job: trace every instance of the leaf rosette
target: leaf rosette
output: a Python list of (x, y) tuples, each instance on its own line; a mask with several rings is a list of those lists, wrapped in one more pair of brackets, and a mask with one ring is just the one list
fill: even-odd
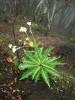
[(60, 77), (60, 72), (55, 69), (56, 65), (61, 65), (65, 64), (63, 63), (59, 60), (59, 57), (52, 56), (48, 56), (48, 54), (50, 54), (53, 49), (54, 48), (48, 48), (45, 50), (43, 50), (42, 46), (40, 49), (37, 43), (35, 41), (34, 45), (34, 49), (33, 52), (28, 50), (24, 50), (24, 52), (25, 56), (22, 58), (22, 62), (19, 66), (20, 71), (21, 70), (23, 70), (27, 69), (23, 74), (20, 79), (20, 80), (30, 77), (31, 77), (33, 81), (34, 79), (36, 83), (39, 79), (40, 81), (40, 78), (44, 78), (43, 79), (48, 86), (50, 87), (50, 79), (49, 75), (51, 75), (55, 77)]

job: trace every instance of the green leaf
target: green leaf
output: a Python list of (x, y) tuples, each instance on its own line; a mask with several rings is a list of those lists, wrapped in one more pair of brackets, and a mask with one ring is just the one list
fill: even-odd
[(37, 43), (35, 41), (34, 44), (34, 50), (37, 51), (38, 51), (39, 48)]
[(51, 62), (49, 61), (45, 61), (44, 60), (43, 65), (48, 66), (54, 68), (57, 66), (55, 65), (63, 65), (65, 64), (60, 61), (56, 60)]
[(47, 71), (42, 68), (41, 69), (41, 74), (46, 84), (50, 87), (50, 82), (49, 77)]
[(47, 49), (43, 52), (43, 57), (42, 55), (43, 60), (43, 62), (48, 55), (53, 49), (54, 48), (49, 48)]
[(19, 66), (19, 69), (22, 70), (26, 69), (28, 70), (24, 73), (20, 79), (21, 80), (25, 78), (32, 77), (32, 79), (34, 79), (36, 83), (40, 78), (41, 77), (42, 77), (47, 85), (50, 87), (50, 82), (49, 75), (47, 74), (49, 74), (55, 77), (59, 77), (60, 75), (60, 73), (55, 69), (53, 69), (57, 66), (55, 65), (61, 65), (65, 64), (63, 63), (59, 60), (59, 57), (52, 56), (48, 56), (49, 53), (50, 55), (50, 53), (53, 49), (54, 48), (49, 48), (44, 51), (43, 52), (43, 48), (39, 48), (38, 44), (35, 42), (34, 45), (34, 51), (33, 52), (28, 50), (25, 50), (24, 52), (25, 56), (22, 58), (22, 62)]
[(64, 65), (65, 63), (60, 62), (62, 61), (56, 61), (58, 60), (51, 62), (50, 61), (50, 65), (54, 67), (56, 67), (56, 65)]
[(21, 70), (23, 70), (27, 68), (33, 68), (37, 66), (36, 64), (20, 64), (18, 68)]
[(13, 63), (18, 66), (19, 64), (19, 60), (17, 56), (16, 55), (13, 59)]
[(24, 56), (21, 60), (22, 64), (23, 63), (27, 60), (26, 59)]
[(26, 60), (22, 63), (25, 64), (32, 64), (30, 65), (34, 64), (38, 64), (37, 63), (29, 59)]
[(21, 70), (24, 70), (25, 69), (25, 65), (23, 64), (21, 64), (17, 67)]
[(35, 77), (35, 82), (37, 82), (40, 78), (40, 70), (39, 70)]
[(43, 47), (39, 48), (37, 43), (36, 42), (34, 43), (35, 45), (34, 44), (35, 56), (39, 59), (37, 60), (41, 59), (42, 55)]
[(60, 75), (58, 71), (53, 68), (45, 67), (45, 70), (52, 75), (56, 77), (59, 77)]
[(28, 50), (24, 51), (24, 52), (29, 59), (34, 62), (38, 63), (36, 57), (30, 52), (32, 51), (26, 51)]
[(33, 69), (29, 69), (24, 73), (20, 79), (21, 80), (22, 80), (29, 77), (30, 76), (35, 72), (37, 68), (31, 68)]
[(34, 79), (35, 75), (39, 72), (40, 68), (39, 65), (36, 70), (32, 76), (32, 79)]
[(49, 62), (55, 61), (56, 60), (60, 58), (58, 57), (50, 57), (48, 61)]
[(42, 57), (42, 54), (43, 48), (39, 48), (36, 52), (35, 50), (35, 56), (39, 59), (43, 58)]

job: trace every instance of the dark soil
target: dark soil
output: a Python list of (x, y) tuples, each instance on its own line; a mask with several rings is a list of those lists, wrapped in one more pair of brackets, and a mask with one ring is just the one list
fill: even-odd
[[(8, 62), (7, 58), (10, 57), (11, 50), (9, 50), (8, 45), (10, 43), (15, 44), (14, 39), (13, 32), (13, 28), (12, 24), (2, 24), (1, 22), (0, 27), (0, 100), (75, 100), (75, 66), (75, 48), (70, 38), (74, 39), (74, 35), (70, 37), (70, 35), (58, 29), (59, 30), (52, 30), (50, 33), (49, 31), (47, 37), (46, 37), (42, 34), (40, 34), (37, 32), (34, 33), (34, 38), (35, 36), (36, 41), (40, 42), (41, 44), (44, 48), (45, 50), (48, 47), (53, 46), (55, 47), (52, 53), (52, 55), (56, 55), (61, 57), (60, 59), (64, 62), (67, 64), (63, 66), (57, 66), (57, 70), (61, 71), (61, 73), (63, 73), (62, 79), (54, 79), (54, 81), (52, 77), (51, 83), (51, 87), (49, 89), (46, 85), (42, 80), (36, 84), (30, 79), (26, 79), (22, 81), (19, 81), (19, 77), (21, 72), (18, 71), (18, 70), (12, 63)], [(17, 33), (18, 33), (18, 29), (15, 29), (15, 36), (19, 37)]]

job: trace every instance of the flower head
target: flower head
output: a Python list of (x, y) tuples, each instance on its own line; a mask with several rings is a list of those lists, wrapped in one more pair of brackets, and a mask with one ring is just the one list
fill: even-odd
[(14, 53), (18, 50), (22, 48), (22, 47), (13, 46), (12, 51)]
[(27, 32), (27, 28), (25, 27), (21, 27), (19, 31), (20, 32), (25, 32), (26, 33)]
[(31, 47), (35, 46), (34, 45), (32, 41), (29, 43), (30, 48)]
[(27, 25), (31, 26), (31, 22), (27, 22)]
[(13, 54), (14, 53), (15, 53), (17, 49), (14, 47), (12, 49)]
[(11, 48), (12, 48), (12, 44), (9, 44), (8, 47)]

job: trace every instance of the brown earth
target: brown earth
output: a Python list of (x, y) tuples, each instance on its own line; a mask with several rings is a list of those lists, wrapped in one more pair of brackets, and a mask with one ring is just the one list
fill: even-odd
[[(21, 81), (19, 81), (19, 77), (20, 73), (18, 71), (16, 72), (15, 73), (13, 64), (8, 62), (7, 59), (10, 55), (11, 51), (8, 47), (8, 43), (9, 45), (11, 43), (15, 45), (14, 35), (15, 33), (16, 41), (17, 41), (19, 37), (21, 40), (24, 35), (18, 32), (19, 26), (20, 28), (22, 24), (19, 24), (19, 25), (16, 30), (16, 27), (18, 24), (15, 25), (15, 30), (13, 35), (13, 24), (9, 24), (1, 23), (0, 26), (0, 100), (75, 100), (75, 82), (73, 78), (75, 78), (75, 49), (74, 45), (71, 40), (75, 38), (75, 35), (71, 36), (67, 33), (65, 33), (62, 31), (58, 29), (57, 31), (56, 29), (49, 31), (47, 37), (46, 38), (43, 34), (39, 34), (41, 33), (36, 31), (34, 33), (34, 37), (44, 48), (45, 49), (49, 47), (54, 46), (54, 51), (53, 49), (52, 55), (55, 55), (60, 56), (62, 61), (66, 63), (66, 65), (62, 66), (58, 66), (57, 69), (63, 73), (63, 77), (62, 79), (57, 81), (57, 82), (53, 80), (51, 81), (51, 85), (50, 89), (48, 88), (42, 80), (36, 84), (32, 81), (33, 80), (28, 79)], [(17, 44), (22, 45), (18, 41)], [(32, 40), (32, 37), (31, 38)]]

